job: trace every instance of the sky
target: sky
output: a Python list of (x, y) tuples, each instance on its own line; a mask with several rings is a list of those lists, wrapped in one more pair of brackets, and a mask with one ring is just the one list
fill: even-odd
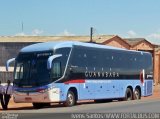
[(0, 36), (17, 36), (21, 35), (32, 36), (58, 36), (62, 35), (67, 36), (71, 35), (73, 36), (86, 35), (90, 35), (90, 27), (94, 27), (94, 35), (117, 35), (123, 38), (145, 38), (151, 42), (155, 43), (160, 45), (160, 0), (0, 0)]

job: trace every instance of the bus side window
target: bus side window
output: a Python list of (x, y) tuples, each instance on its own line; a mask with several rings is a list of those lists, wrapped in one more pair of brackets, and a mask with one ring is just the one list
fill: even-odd
[(23, 77), (23, 64), (20, 68), (20, 71), (19, 74), (20, 72), (19, 76), (20, 74), (19, 78), (22, 79)]
[(53, 79), (62, 77), (61, 76), (61, 63), (59, 62), (53, 62), (52, 65), (51, 74), (51, 78)]
[(15, 75), (15, 79), (22, 79), (23, 77), (23, 65), (22, 63), (19, 67), (17, 66)]

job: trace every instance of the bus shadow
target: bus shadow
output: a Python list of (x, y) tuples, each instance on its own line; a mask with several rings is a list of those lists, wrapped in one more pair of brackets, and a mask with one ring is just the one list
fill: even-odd
[[(9, 110), (6, 110), (0, 109), (0, 112), (10, 111), (14, 111), (18, 110), (16, 111), (21, 110), (36, 110), (48, 108), (63, 108), (66, 106), (62, 103), (51, 103), (51, 105), (49, 106), (45, 106), (41, 108), (37, 108), (37, 109), (32, 106), (17, 107), (11, 107), (7, 109)], [(91, 100), (93, 101), (83, 101), (77, 102), (77, 104), (75, 106), (85, 105), (96, 104), (109, 103), (114, 102), (116, 101), (95, 101)]]
[[(93, 101), (83, 101), (77, 102), (77, 104), (75, 106), (86, 105), (95, 104), (110, 103), (115, 102), (115, 100), (113, 101), (104, 101), (96, 102), (92, 100)], [(49, 107), (46, 108), (62, 108), (60, 107), (64, 108), (66, 106), (63, 104), (59, 104), (55, 105), (56, 104), (52, 105)], [(73, 106), (73, 107), (74, 107), (74, 106)]]
[(26, 106), (28, 107), (13, 107), (9, 108), (6, 110), (0, 109), (0, 112), (12, 111), (21, 110), (33, 110), (34, 109), (31, 105), (30, 107)]

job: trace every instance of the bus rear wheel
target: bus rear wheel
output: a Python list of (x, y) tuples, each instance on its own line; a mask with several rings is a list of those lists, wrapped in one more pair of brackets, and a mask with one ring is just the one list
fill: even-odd
[(128, 101), (133, 99), (133, 94), (131, 89), (129, 88), (127, 88), (126, 91), (124, 101)]
[(138, 100), (142, 98), (141, 97), (140, 90), (136, 88), (134, 92), (134, 100)]
[(74, 105), (75, 105), (76, 101), (75, 95), (72, 91), (68, 91), (66, 102), (65, 103), (64, 102), (65, 106), (70, 107)]

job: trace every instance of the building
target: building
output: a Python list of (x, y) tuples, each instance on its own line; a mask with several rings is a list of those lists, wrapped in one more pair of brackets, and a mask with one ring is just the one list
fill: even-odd
[[(61, 41), (68, 40), (77, 41), (88, 42), (90, 41), (90, 37), (88, 36), (15, 36), (13, 37), (0, 37), (0, 73), (1, 71), (0, 77), (2, 80), (2, 82), (6, 82), (4, 81), (9, 78), (11, 79), (13, 78), (12, 76), (13, 68), (11, 68), (10, 72), (6, 72), (5, 69), (5, 63), (8, 59), (16, 56), (21, 48), (30, 44), (38, 43), (38, 42), (57, 41)], [(98, 36), (94, 36), (93, 39), (94, 42), (100, 44), (108, 45), (122, 48), (130, 50), (146, 51), (152, 53), (153, 58), (154, 70), (154, 80), (155, 84), (156, 84), (160, 83), (160, 47), (151, 43), (145, 39), (143, 38), (131, 38), (125, 39), (120, 37), (116, 35), (102, 35)]]

